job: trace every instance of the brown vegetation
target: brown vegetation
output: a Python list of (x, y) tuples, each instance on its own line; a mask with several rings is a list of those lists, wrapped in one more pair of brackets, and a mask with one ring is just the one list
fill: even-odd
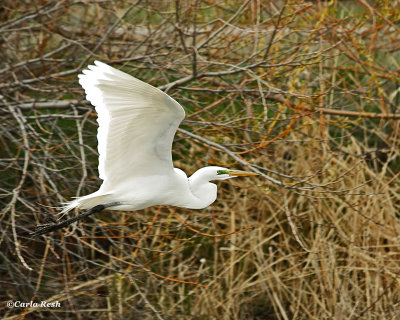
[[(400, 231), (399, 89), (400, 37), (398, 1), (264, 1), (260, 0), (126, 1), (17, 1), (5, 0), (0, 10), (0, 226), (0, 314), (6, 319), (209, 319), (400, 319)], [(211, 207), (200, 211), (171, 207), (155, 207), (135, 212), (105, 212), (71, 227), (37, 239), (31, 239), (26, 235), (37, 224), (55, 221), (60, 203), (94, 191), (100, 184), (97, 174), (96, 115), (77, 82), (77, 74), (95, 59), (108, 63), (165, 90), (185, 107), (187, 116), (174, 142), (174, 164), (190, 174), (199, 167), (211, 164), (257, 171), (263, 176), (230, 180), (219, 184), (219, 198)], [(6, 300), (61, 302), (61, 308), (6, 308)]]

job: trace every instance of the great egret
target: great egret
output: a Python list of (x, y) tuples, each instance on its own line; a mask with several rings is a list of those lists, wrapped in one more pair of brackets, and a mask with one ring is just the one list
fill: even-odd
[(129, 211), (141, 209), (156, 205), (170, 205), (194, 209), (204, 208), (215, 202), (217, 195), (217, 186), (209, 181), (227, 179), (240, 176), (258, 175), (252, 172), (241, 171), (215, 166), (201, 168), (188, 178), (183, 171), (173, 167), (171, 151), (173, 139), (180, 122), (185, 118), (185, 112), (181, 105), (164, 92), (102, 62), (95, 61), (95, 65), (91, 65), (79, 75), (79, 82), (85, 90), (87, 98), (95, 107), (98, 114), (98, 127), (99, 176), (103, 181), (99, 190), (93, 193), (76, 199), (66, 204), (62, 212), (65, 213), (75, 208), (90, 210), (82, 214), (58, 224), (41, 226), (30, 235), (35, 236), (59, 229), (103, 209)]

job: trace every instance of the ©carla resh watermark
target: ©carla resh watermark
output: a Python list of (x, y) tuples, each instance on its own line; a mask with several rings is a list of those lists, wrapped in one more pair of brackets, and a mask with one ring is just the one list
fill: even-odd
[(30, 302), (18, 301), (13, 301), (11, 300), (7, 302), (7, 307), (10, 308), (37, 308), (41, 307), (46, 308), (60, 308), (61, 306), (60, 302), (59, 301), (51, 302), (44, 301), (38, 302), (28, 301)]

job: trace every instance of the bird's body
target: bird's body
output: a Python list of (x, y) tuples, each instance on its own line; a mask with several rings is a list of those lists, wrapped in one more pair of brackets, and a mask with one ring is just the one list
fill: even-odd
[[(65, 212), (76, 207), (83, 209), (89, 209), (99, 204), (105, 204), (115, 202), (119, 204), (108, 208), (110, 210), (130, 211), (143, 209), (155, 205), (170, 205), (193, 209), (200, 209), (208, 206), (215, 201), (217, 194), (217, 186), (210, 182), (202, 181), (201, 176), (194, 174), (189, 179), (182, 170), (175, 168), (168, 174), (164, 175), (153, 175), (138, 177), (133, 181), (126, 179), (113, 188), (107, 188), (107, 184), (103, 184), (98, 191), (86, 196), (78, 198), (67, 204)], [(215, 168), (224, 169), (219, 167), (211, 167)]]
[(174, 136), (179, 125), (186, 115), (182, 106), (164, 92), (127, 74), (96, 60), (95, 65), (89, 66), (79, 77), (79, 82), (85, 90), (87, 98), (95, 107), (98, 114), (98, 127), (99, 176), (103, 181), (101, 187), (95, 192), (66, 203), (61, 213), (65, 213), (75, 208), (90, 210), (75, 217), (54, 225), (40, 226), (37, 231), (31, 233), (32, 236), (38, 236), (64, 227), (103, 209), (129, 211), (142, 209), (156, 205), (170, 205), (194, 209), (206, 208), (217, 199), (217, 186), (209, 181), (227, 179), (238, 176), (257, 175), (251, 172), (232, 170), (215, 166), (201, 168), (188, 178), (183, 171), (173, 167), (171, 148)]
[(38, 236), (64, 227), (103, 209), (129, 211), (142, 209), (156, 205), (170, 205), (194, 209), (206, 208), (217, 199), (217, 186), (209, 181), (227, 179), (238, 176), (257, 175), (251, 172), (232, 170), (215, 166), (201, 168), (188, 178), (182, 170), (174, 168), (172, 160), (172, 144), (177, 128), (186, 115), (180, 104), (160, 90), (106, 64), (96, 61), (95, 65), (91, 65), (79, 75), (79, 82), (85, 90), (87, 99), (94, 105), (98, 115), (98, 125), (99, 176), (103, 181), (101, 187), (95, 192), (66, 203), (61, 213), (65, 213), (75, 208), (89, 210), (84, 213), (55, 225), (40, 226), (37, 231), (31, 233), (32, 236)]
[(156, 205), (170, 205), (194, 209), (199, 209), (209, 206), (217, 198), (217, 186), (210, 180), (223, 180), (234, 176), (230, 172), (236, 172), (240, 175), (253, 175), (214, 166), (202, 168), (188, 178), (183, 171), (173, 167), (171, 148), (174, 136), (179, 125), (186, 115), (182, 106), (164, 92), (129, 75), (96, 60), (95, 65), (89, 66), (79, 77), (79, 82), (85, 90), (87, 98), (95, 107), (98, 114), (98, 129), (99, 175), (103, 182), (99, 190), (89, 195), (78, 198), (66, 204), (63, 213), (75, 208), (89, 209), (97, 205), (114, 204), (106, 209), (128, 211), (141, 209)]

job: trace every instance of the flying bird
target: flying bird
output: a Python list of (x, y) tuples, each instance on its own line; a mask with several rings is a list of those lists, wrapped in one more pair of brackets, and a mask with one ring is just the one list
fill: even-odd
[(217, 197), (217, 186), (210, 181), (230, 179), (234, 177), (258, 175), (256, 173), (229, 169), (217, 166), (210, 166), (201, 168), (188, 178), (185, 172), (173, 166), (172, 155), (172, 145), (175, 133), (185, 116), (185, 111), (179, 103), (161, 90), (131, 76), (102, 62), (95, 61), (95, 65), (91, 65), (79, 75), (79, 82), (85, 91), (87, 98), (95, 108), (98, 115), (97, 121), (99, 125), (97, 134), (99, 158), (98, 175), (103, 181), (99, 189), (94, 193), (78, 198), (66, 204), (61, 213), (66, 213), (74, 208), (87, 209), (85, 213), (57, 224), (39, 226), (31, 235), (36, 236), (62, 228), (89, 215), (104, 209), (126, 211), (138, 210), (157, 205), (170, 205), (193, 209), (202, 209), (213, 203)]

